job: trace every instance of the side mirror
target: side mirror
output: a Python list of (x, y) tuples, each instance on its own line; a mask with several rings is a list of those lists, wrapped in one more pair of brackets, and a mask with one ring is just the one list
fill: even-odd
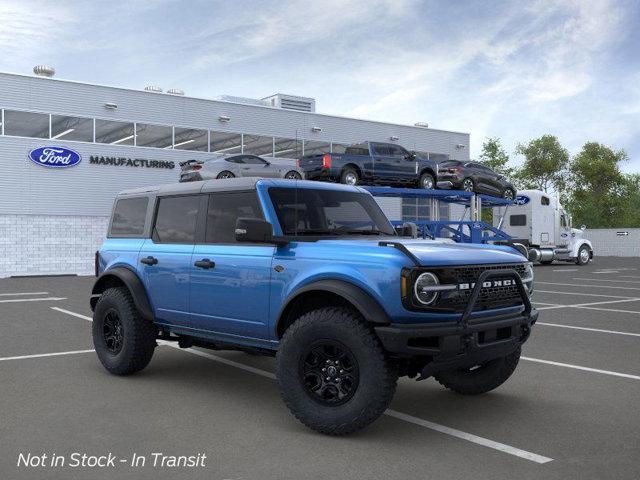
[(235, 233), (236, 241), (240, 242), (263, 243), (272, 243), (273, 235), (272, 225), (268, 222), (262, 219), (254, 218), (238, 218), (236, 222)]
[(586, 228), (586, 225), (583, 224), (581, 227), (581, 230), (586, 230), (587, 226)]

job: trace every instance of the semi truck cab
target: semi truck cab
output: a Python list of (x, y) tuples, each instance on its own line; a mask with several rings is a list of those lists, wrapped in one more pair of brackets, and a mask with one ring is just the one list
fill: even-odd
[(580, 265), (588, 264), (593, 258), (593, 248), (590, 242), (583, 238), (585, 227), (578, 229), (572, 228), (572, 222), (571, 217), (561, 205), (558, 198), (539, 190), (520, 190), (512, 206), (506, 207), (495, 207), (493, 219), (494, 226), (500, 228), (510, 235), (514, 243), (522, 243), (528, 248), (530, 260), (544, 264), (551, 264), (554, 260), (575, 262)]

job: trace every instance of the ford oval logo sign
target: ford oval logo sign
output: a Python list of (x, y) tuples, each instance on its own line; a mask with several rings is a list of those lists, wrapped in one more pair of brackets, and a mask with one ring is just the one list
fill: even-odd
[(36, 164), (47, 167), (60, 168), (72, 167), (81, 162), (82, 158), (80, 154), (70, 149), (62, 147), (55, 147), (49, 146), (47, 147), (41, 147), (31, 150), (28, 155), (30, 160)]
[(514, 200), (515, 205), (526, 205), (528, 202), (529, 204), (530, 199), (528, 196), (524, 195), (517, 195), (515, 201)]

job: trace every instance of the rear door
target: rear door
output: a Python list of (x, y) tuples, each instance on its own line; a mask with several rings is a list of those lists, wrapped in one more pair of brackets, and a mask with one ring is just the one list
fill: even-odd
[(387, 181), (393, 178), (393, 163), (395, 159), (391, 157), (388, 145), (384, 144), (372, 143), (370, 145), (371, 157), (373, 160), (373, 177), (377, 180), (385, 180)]
[(262, 218), (262, 212), (256, 191), (211, 193), (208, 197), (204, 241), (196, 245), (190, 260), (190, 307), (192, 327), (208, 331), (233, 340), (246, 340), (250, 343), (256, 343), (250, 339), (267, 339), (268, 335), (269, 300), (272, 258), (275, 249), (274, 245), (235, 243), (235, 223), (238, 217)]
[(197, 194), (186, 195), (158, 197), (151, 238), (145, 240), (139, 256), (140, 268), (155, 317), (158, 322), (173, 325), (189, 325), (189, 296), (191, 261), (195, 240), (196, 224), (202, 196)]

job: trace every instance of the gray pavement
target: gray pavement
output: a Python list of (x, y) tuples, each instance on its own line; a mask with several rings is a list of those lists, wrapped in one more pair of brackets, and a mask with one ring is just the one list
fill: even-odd
[[(184, 351), (160, 345), (149, 367), (139, 374), (126, 378), (110, 376), (102, 367), (93, 352), (30, 357), (34, 355), (91, 350), (91, 322), (78, 316), (91, 316), (88, 300), (92, 277), (17, 278), (0, 280), (0, 479), (200, 478), (215, 479), (336, 479), (414, 478), (639, 479), (640, 414), (637, 407), (640, 385), (640, 259), (599, 258), (587, 267), (564, 264), (536, 267), (536, 302), (542, 313), (516, 373), (503, 387), (480, 397), (464, 397), (450, 393), (431, 379), (423, 382), (401, 379), (391, 411), (368, 429), (346, 438), (325, 437), (306, 429), (285, 409), (273, 380), (274, 360), (235, 352)], [(99, 455), (110, 453), (128, 460), (134, 453), (147, 456), (145, 468), (116, 463), (116, 467), (17, 467), (19, 453), (70, 455), (75, 452)], [(207, 454), (206, 467), (150, 467), (152, 451), (172, 455)]]

